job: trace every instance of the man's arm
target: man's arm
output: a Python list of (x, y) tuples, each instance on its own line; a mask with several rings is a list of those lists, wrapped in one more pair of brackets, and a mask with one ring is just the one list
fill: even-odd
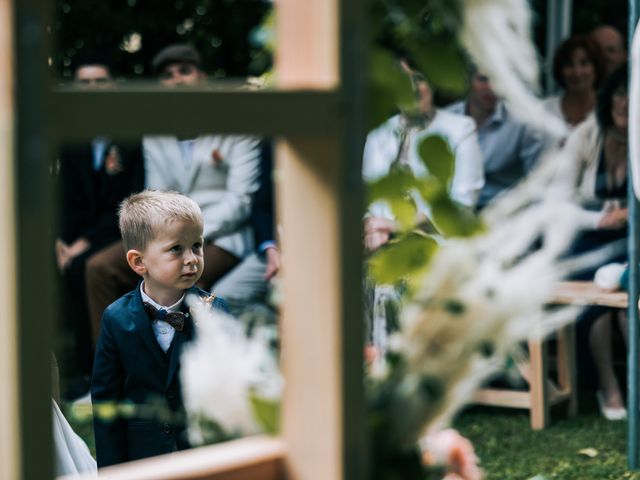
[(103, 316), (101, 324), (101, 330), (96, 350), (92, 380), (91, 393), (94, 415), (94, 429), (98, 468), (121, 463), (129, 461), (125, 424), (124, 420), (115, 414), (114, 409), (123, 398), (124, 371), (122, 367), (121, 360), (113, 334), (113, 319), (107, 310)]

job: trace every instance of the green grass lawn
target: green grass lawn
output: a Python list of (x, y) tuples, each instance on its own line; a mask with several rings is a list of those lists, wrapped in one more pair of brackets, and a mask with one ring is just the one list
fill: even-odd
[[(454, 426), (474, 443), (488, 480), (527, 480), (539, 474), (539, 479), (558, 480), (614, 480), (640, 480), (640, 472), (632, 473), (627, 470), (626, 448), (627, 434), (627, 422), (607, 422), (591, 406), (574, 419), (565, 419), (561, 408), (553, 411), (553, 422), (547, 429), (535, 432), (530, 429), (528, 413), (520, 410), (473, 408), (461, 413)], [(91, 451), (95, 456), (95, 445), (91, 421), (76, 419), (65, 409), (65, 414), (75, 430), (88, 444)], [(591, 457), (579, 452), (584, 449), (594, 449), (595, 456)]]
[[(596, 479), (600, 480), (625, 479), (640, 480), (640, 472), (631, 473), (627, 469), (626, 447), (627, 435), (627, 422), (608, 422), (596, 412), (583, 412), (575, 419), (564, 419), (561, 411), (553, 410), (553, 423), (547, 429), (540, 431), (531, 431), (528, 412), (520, 410), (476, 408), (461, 413), (454, 426), (473, 442), (488, 479), (505, 480), (526, 480), (538, 475), (544, 479), (575, 480)], [(593, 458), (579, 452), (584, 449), (592, 449)]]

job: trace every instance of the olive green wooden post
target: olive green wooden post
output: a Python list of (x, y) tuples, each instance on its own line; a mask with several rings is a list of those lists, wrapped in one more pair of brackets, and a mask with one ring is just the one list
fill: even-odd
[[(639, 406), (638, 388), (640, 381), (640, 373), (638, 367), (639, 344), (638, 305), (638, 297), (639, 287), (638, 276), (640, 272), (638, 265), (639, 258), (638, 245), (640, 238), (640, 211), (639, 204), (633, 189), (633, 182), (629, 179), (628, 203), (629, 209), (629, 242), (628, 246), (630, 267), (629, 284), (628, 329), (629, 344), (628, 349), (628, 399), (627, 404), (629, 417), (628, 430), (628, 464), (630, 469), (636, 470), (640, 467), (639, 462), (639, 440), (640, 430), (638, 410)], [(629, 0), (629, 20), (628, 51), (631, 51), (633, 37), (640, 12), (638, 0)], [(629, 165), (629, 178), (631, 174), (631, 165)]]

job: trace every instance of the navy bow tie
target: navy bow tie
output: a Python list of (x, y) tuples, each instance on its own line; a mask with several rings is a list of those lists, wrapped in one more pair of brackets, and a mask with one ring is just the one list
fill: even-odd
[(183, 330), (185, 318), (188, 314), (181, 312), (168, 312), (164, 309), (157, 309), (149, 303), (143, 302), (144, 308), (149, 317), (153, 320), (161, 320), (166, 322), (170, 325), (177, 331), (181, 332)]

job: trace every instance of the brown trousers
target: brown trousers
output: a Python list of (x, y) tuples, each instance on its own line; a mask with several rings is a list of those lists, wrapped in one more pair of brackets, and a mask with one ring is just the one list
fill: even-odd
[[(89, 259), (86, 264), (86, 276), (88, 303), (94, 346), (97, 342), (100, 330), (100, 325), (103, 312), (108, 306), (120, 297), (135, 288), (140, 278), (129, 266), (126, 260), (126, 253), (122, 242), (120, 241), (98, 252)], [(210, 289), (215, 282), (239, 263), (239, 259), (227, 251), (213, 244), (204, 244), (204, 269), (203, 274), (196, 286), (206, 290)]]

